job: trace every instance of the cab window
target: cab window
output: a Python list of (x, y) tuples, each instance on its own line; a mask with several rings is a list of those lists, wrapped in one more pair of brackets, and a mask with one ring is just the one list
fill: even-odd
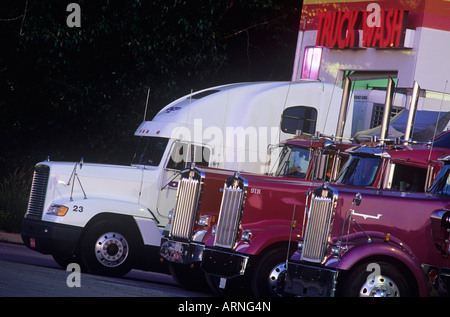
[(392, 181), (391, 189), (410, 192), (424, 192), (425, 188), (427, 169), (419, 167), (402, 164), (396, 164), (394, 173)]
[(157, 166), (159, 165), (165, 150), (168, 143), (168, 139), (159, 137), (141, 137), (137, 148), (131, 164), (134, 165)]
[(445, 165), (445, 166), (441, 168), (437, 176), (435, 181), (430, 190), (430, 193), (435, 194), (450, 196), (450, 165)]
[(342, 170), (337, 182), (342, 183), (348, 185), (365, 187), (373, 184), (375, 180), (379, 166), (381, 162), (381, 157), (365, 157), (353, 156), (346, 164)]
[(317, 110), (313, 107), (301, 106), (298, 106), (285, 109), (282, 115), (281, 126), (282, 131), (286, 133), (295, 134), (297, 130), (301, 130), (302, 132), (310, 134), (314, 134), (316, 129), (317, 114)]
[(210, 154), (210, 149), (207, 147), (180, 142), (174, 144), (171, 155), (169, 156), (169, 160), (167, 166), (168, 169), (180, 170), (188, 166), (192, 162), (200, 166), (208, 166), (209, 162)]
[(311, 151), (308, 149), (297, 147), (290, 147), (286, 146), (283, 150), (280, 156), (280, 163), (278, 167), (276, 175), (279, 176), (284, 176), (304, 178), (306, 177), (306, 175), (311, 157)]

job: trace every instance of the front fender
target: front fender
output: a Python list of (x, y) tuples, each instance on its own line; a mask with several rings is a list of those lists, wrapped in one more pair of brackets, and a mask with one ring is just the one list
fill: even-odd
[(293, 228), (291, 232), (291, 221), (280, 220), (262, 221), (253, 226), (246, 226), (241, 229), (251, 231), (252, 235), (250, 242), (246, 242), (239, 240), (235, 249), (238, 253), (244, 253), (250, 255), (255, 255), (259, 254), (268, 247), (277, 243), (287, 243), (291, 240), (296, 242), (296, 237), (300, 235), (300, 230)]
[(407, 267), (414, 277), (418, 287), (420, 296), (428, 296), (428, 284), (420, 264), (416, 260), (414, 256), (398, 245), (385, 242), (373, 242), (353, 247), (348, 251), (342, 255), (338, 265), (338, 269), (349, 271), (358, 263), (366, 261), (370, 258), (374, 258), (381, 257), (385, 259), (391, 258), (401, 262)]

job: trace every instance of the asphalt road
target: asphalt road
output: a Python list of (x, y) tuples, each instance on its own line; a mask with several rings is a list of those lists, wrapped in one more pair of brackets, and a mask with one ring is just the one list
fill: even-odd
[(177, 285), (170, 275), (133, 270), (125, 276), (121, 278), (106, 277), (83, 273), (78, 273), (64, 270), (54, 262), (52, 257), (35, 252), (22, 245), (0, 242), (0, 297), (171, 297), (210, 297), (209, 293), (201, 293), (189, 291)]
[[(208, 292), (203, 293), (187, 291), (178, 285), (170, 275), (133, 270), (122, 278), (114, 278), (81, 273), (78, 278), (79, 286), (69, 287), (67, 283), (73, 273), (58, 266), (51, 256), (40, 254), (20, 244), (0, 242), (0, 307), (12, 307), (13, 313), (32, 314), (55, 312), (56, 307), (61, 314), (93, 314), (97, 312), (103, 314), (115, 314), (124, 312), (130, 314), (167, 313), (165, 314), (193, 312), (197, 316), (210, 315), (214, 316), (239, 312), (243, 313), (286, 314), (294, 308), (316, 308), (319, 302), (310, 299), (284, 298), (278, 300), (263, 298), (220, 298), (214, 297)], [(383, 308), (388, 304), (397, 305), (396, 302), (383, 302)]]
[(213, 297), (209, 291), (204, 293), (188, 291), (177, 284), (170, 275), (133, 270), (122, 278), (114, 278), (81, 273), (75, 279), (72, 271), (67, 271), (56, 264), (51, 256), (43, 255), (27, 248), (23, 245), (10, 243), (0, 242), (0, 307), (7, 307), (12, 313), (31, 314), (41, 313), (85, 315), (90, 314), (124, 314), (136, 315), (184, 313), (194, 313), (197, 317), (207, 315), (214, 316), (239, 312), (244, 313), (251, 312), (270, 314), (283, 311), (285, 306), (284, 302), (273, 303), (268, 299), (234, 299)]

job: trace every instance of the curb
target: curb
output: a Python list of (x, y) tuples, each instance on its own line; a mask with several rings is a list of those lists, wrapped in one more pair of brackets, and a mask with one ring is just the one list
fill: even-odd
[(3, 231), (0, 230), (0, 242), (12, 243), (17, 244), (23, 244), (23, 241), (21, 235), (18, 233), (10, 233)]

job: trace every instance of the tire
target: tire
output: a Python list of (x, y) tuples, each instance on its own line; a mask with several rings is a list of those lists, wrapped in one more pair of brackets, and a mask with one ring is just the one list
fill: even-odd
[(402, 272), (402, 270), (392, 264), (385, 262), (376, 262), (372, 263), (365, 263), (351, 270), (349, 275), (343, 283), (343, 287), (339, 289), (338, 296), (353, 297), (409, 297), (413, 295), (411, 284)]
[(138, 253), (138, 240), (133, 232), (122, 223), (115, 221), (100, 221), (90, 228), (83, 240), (81, 251), (82, 262), (89, 272), (96, 274), (119, 277), (128, 273), (134, 266)]
[(56, 254), (52, 254), (52, 256), (55, 262), (65, 270), (66, 270), (68, 265), (72, 263), (76, 263), (80, 265), (82, 268), (83, 271), (82, 261), (79, 258), (74, 255), (70, 256), (72, 255), (58, 254), (60, 253)]
[(169, 268), (170, 272), (175, 281), (184, 288), (190, 290), (203, 292), (208, 293), (212, 293), (207, 282), (204, 272), (200, 268), (199, 264), (195, 264), (192, 266), (187, 264), (183, 264), (173, 263), (169, 262)]
[(284, 285), (287, 271), (286, 264), (286, 249), (274, 249), (263, 255), (258, 261), (253, 272), (251, 282), (252, 290), (255, 297), (278, 297), (285, 296), (284, 289)]
[(215, 295), (220, 297), (224, 297), (228, 295), (224, 288), (223, 289), (219, 287), (220, 278), (216, 276), (205, 273), (205, 278), (207, 282), (207, 283), (211, 290)]

